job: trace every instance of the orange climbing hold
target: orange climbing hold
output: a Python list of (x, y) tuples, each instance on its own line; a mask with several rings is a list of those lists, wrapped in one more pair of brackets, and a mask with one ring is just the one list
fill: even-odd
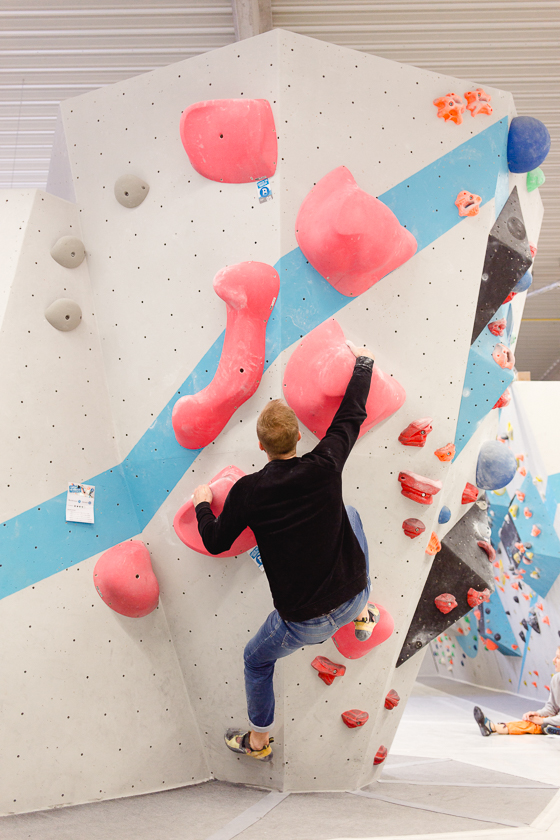
[(538, 525), (533, 525), (532, 529), (531, 530), (531, 535), (534, 537), (540, 536), (541, 530)]
[(482, 199), (481, 197), (466, 190), (462, 190), (457, 196), (455, 203), (458, 209), (459, 216), (464, 217), (473, 217), (478, 215)]
[(519, 490), (517, 490), (515, 494), (518, 500), (522, 502), (525, 500), (525, 493)]
[(441, 549), (441, 544), (436, 534), (432, 532), (430, 540), (426, 549), (425, 553), (429, 555), (434, 555), (438, 553)]
[(493, 109), (490, 103), (492, 97), (481, 88), (478, 88), (474, 90), (465, 92), (465, 98), (467, 101), (466, 109), (470, 111), (472, 116), (475, 117), (481, 114), (490, 115), (493, 113)]
[(452, 92), (436, 99), (432, 102), (438, 109), (437, 116), (445, 121), (451, 121), (458, 125), (462, 124), (462, 115), (466, 109), (466, 105), (461, 97)]
[(432, 431), (432, 418), (423, 418), (412, 422), (403, 430), (399, 436), (398, 440), (405, 446), (424, 447), (427, 439), (427, 435)]
[(527, 473), (525, 468), (521, 468), (520, 470), (519, 468), (519, 472), (521, 476), (525, 477)]
[(457, 602), (455, 598), (452, 594), (448, 593), (442, 593), (433, 600), (438, 610), (444, 614), (448, 614), (450, 612), (458, 606)]
[(498, 650), (498, 646), (493, 640), (487, 639), (486, 638), (485, 643), (485, 644), (488, 650)]
[(546, 615), (542, 617), (542, 622), (547, 625), (550, 626), (550, 621), (548, 616)]
[(438, 459), (442, 462), (448, 462), (452, 461), (455, 455), (456, 449), (455, 445), (452, 443), (448, 443), (448, 444), (434, 451), (434, 453)]
[(524, 511), (524, 515), (527, 519), (532, 517), (533, 515), (532, 511), (527, 507), (525, 507), (523, 513)]

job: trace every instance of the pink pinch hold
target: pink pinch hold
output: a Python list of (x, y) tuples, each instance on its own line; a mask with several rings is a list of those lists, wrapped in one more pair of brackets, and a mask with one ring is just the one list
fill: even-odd
[(487, 326), (490, 331), (494, 336), (501, 337), (506, 327), (507, 323), (505, 318), (503, 318), (498, 320), (490, 322)]
[(497, 364), (503, 369), (513, 369), (515, 362), (515, 357), (513, 351), (505, 345), (501, 343), (497, 343), (493, 351), (492, 357)]
[(238, 407), (254, 394), (260, 382), (264, 366), (266, 325), (277, 298), (280, 284), (278, 273), (268, 264), (257, 262), (244, 262), (226, 267), (217, 273), (213, 282), (214, 291), (227, 305), (227, 321), (225, 338), (219, 365), (212, 382), (201, 391), (195, 394), (181, 397), (174, 406), (172, 413), (172, 424), (178, 443), (187, 449), (198, 449), (207, 445), (217, 437)]
[[(197, 552), (208, 556), (229, 557), (244, 553), (257, 545), (257, 541), (251, 529), (245, 528), (229, 549), (218, 555), (211, 555), (205, 548), (199, 533), (195, 508), (191, 497), (177, 512), (173, 521), (174, 530), (181, 541), (190, 548)], [(213, 497), (211, 508), (216, 518), (222, 512), (225, 501), (232, 487), (245, 473), (235, 466), (227, 466), (211, 479), (209, 484)]]
[[(346, 342), (342, 329), (335, 319), (329, 319), (321, 324), (305, 337), (292, 354), (285, 369), (283, 388), (285, 400), (295, 412), (299, 420), (319, 438), (323, 438), (340, 404), (353, 371), (356, 359)], [(366, 406), (367, 416), (360, 429), (359, 437), (394, 413), (404, 404), (406, 397), (404, 389), (396, 379), (386, 374), (375, 364), (373, 368), (371, 384)]]
[(478, 215), (482, 198), (477, 195), (464, 190), (459, 193), (455, 201), (455, 205), (458, 207), (459, 216), (464, 217), (472, 217)]
[(159, 600), (159, 585), (153, 570), (149, 551), (141, 540), (133, 540), (121, 543), (109, 549), (102, 554), (95, 565), (93, 576), (95, 587), (102, 600), (112, 609), (119, 614), (130, 617), (143, 617), (155, 610)]
[(227, 183), (245, 183), (271, 177), (275, 174), (277, 161), (277, 133), (270, 103), (263, 99), (224, 99), (196, 102), (183, 111), (180, 123), (180, 134), (182, 142), (191, 164), (198, 173), (207, 179)]
[(347, 168), (340, 166), (324, 176), (308, 194), (301, 205), (296, 222), (296, 237), (299, 247), (311, 265), (340, 293), (347, 296), (359, 295), (411, 258), (417, 250), (417, 243), (412, 233), (402, 226), (392, 211), (378, 199), (361, 190)]
[(412, 422), (402, 431), (398, 438), (399, 442), (406, 446), (424, 447), (427, 440), (427, 436), (433, 429), (432, 422), (432, 418), (423, 418)]

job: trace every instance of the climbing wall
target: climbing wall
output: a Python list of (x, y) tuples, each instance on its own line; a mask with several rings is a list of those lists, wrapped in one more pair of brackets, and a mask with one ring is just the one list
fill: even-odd
[[(1, 616), (10, 630), (0, 643), (9, 652), (6, 684), (13, 687), (4, 726), (12, 735), (2, 770), (18, 781), (4, 811), (19, 811), (142, 792), (214, 778), (294, 791), (353, 789), (369, 783), (390, 744), (423, 655), (422, 651), (396, 666), (434, 557), (425, 552), (433, 531), (441, 541), (474, 503), (462, 497), (466, 482), (474, 484), (479, 448), (497, 429), (492, 406), (514, 377), (506, 350), (492, 360), (493, 344), (471, 359), (472, 334), (490, 233), (514, 186), (529, 240), (536, 242), (542, 209), (538, 193), (527, 194), (524, 177), (507, 170), (508, 126), (515, 113), (511, 94), (491, 89), (492, 113), (464, 113), (462, 121), (440, 118), (434, 101), (451, 91), (471, 91), (476, 85), (277, 30), (64, 103), (48, 194), (7, 194), (2, 209), (12, 275), (1, 336), (18, 335), (0, 363), (15, 413), (2, 412), (4, 439), (13, 440), (3, 503)], [(406, 396), (360, 438), (343, 474), (345, 501), (360, 510), (370, 548), (373, 599), (394, 621), (393, 635), (362, 658), (345, 660), (346, 673), (327, 686), (310, 665), (317, 653), (341, 664), (343, 657), (333, 642), (298, 652), (278, 664), (275, 679), (277, 706), (273, 763), (264, 765), (231, 755), (222, 744), (225, 728), (246, 725), (242, 648), (270, 611), (271, 598), (255, 551), (216, 559), (186, 546), (172, 523), (196, 487), (232, 466), (246, 473), (266, 463), (256, 444), (255, 419), (268, 400), (282, 395), (286, 366), (305, 338), (334, 318), (344, 337), (376, 351), (376, 368)], [(159, 609), (142, 618), (120, 615), (98, 597), (92, 574), (102, 552), (132, 538), (145, 542), (159, 585)], [(362, 243), (367, 267), (373, 219), (381, 214), (403, 249), (380, 260), (374, 278), (361, 266), (357, 286), (340, 285), (317, 258), (333, 230), (342, 240), (337, 278), (355, 270), (343, 260)], [(206, 411), (217, 410), (223, 422), (210, 442), (177, 441), (176, 402), (210, 387)], [(264, 316), (243, 285), (227, 291), (213, 280), (220, 271), (246, 262), (262, 263), (278, 272), (279, 292), (270, 292)], [(95, 524), (66, 524), (64, 507), (68, 480), (95, 486)], [(309, 193), (342, 166), (346, 209), (337, 217), (336, 190), (327, 192), (335, 214), (317, 219)], [(62, 332), (44, 319), (44, 311), (61, 296), (79, 302), (83, 318), (73, 331)], [(79, 268), (61, 268), (49, 253), (59, 238), (71, 234), (83, 241), (87, 257)], [(432, 428), (424, 448), (399, 443), (399, 434), (415, 420), (429, 417)], [(401, 494), (403, 473), (412, 473), (435, 494), (430, 505)], [(224, 100), (195, 131), (186, 119), (208, 100)], [(368, 713), (366, 724), (348, 729), (340, 716), (353, 708)], [(425, 531), (413, 540), (403, 532), (402, 522), (421, 518)], [(318, 439), (302, 421), (300, 452), (310, 451)], [(454, 440), (460, 454), (452, 461), (438, 458)], [(474, 195), (479, 213), (459, 216)], [(384, 704), (390, 689), (400, 694), (400, 705)], [(295, 226), (305, 202), (306, 235)], [(267, 319), (265, 344), (257, 327), (255, 318)], [(476, 383), (465, 380), (470, 366), (478, 365)], [(211, 384), (216, 373), (228, 399)], [(270, 138), (270, 118), (277, 138), (277, 155)], [(246, 100), (265, 100), (269, 106), (245, 106)], [(444, 504), (451, 517), (437, 523)]]
[(504, 489), (488, 493), (492, 540), (497, 552), (494, 564), (495, 591), (490, 601), (449, 629), (447, 636), (438, 638), (432, 645), (433, 666), (426, 661), (425, 673), (433, 673), (434, 664), (438, 672), (450, 677), (517, 693), (530, 698), (532, 709), (541, 707), (546, 699), (551, 676), (554, 672), (553, 657), (560, 641), (560, 617), (558, 613), (560, 566), (560, 522), (558, 514), (560, 457), (553, 420), (560, 405), (560, 390), (555, 382), (522, 382), (514, 383), (511, 403), (501, 410), (497, 436), (516, 457), (518, 470)]

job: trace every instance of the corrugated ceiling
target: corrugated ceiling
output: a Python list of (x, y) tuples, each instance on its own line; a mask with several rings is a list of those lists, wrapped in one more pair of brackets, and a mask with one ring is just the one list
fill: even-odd
[[(0, 187), (45, 188), (58, 103), (68, 98), (228, 44), (236, 40), (230, 0), (101, 0), (0, 0)], [(552, 136), (552, 149), (543, 166), (547, 181), (540, 191), (546, 210), (534, 272), (533, 291), (560, 281), (560, 238), (555, 234), (560, 222), (560, 0), (442, 2), (335, 2), (311, 0), (295, 3), (272, 0), (273, 25), (401, 62), (512, 91), (518, 112), (534, 116), (545, 122)], [(528, 299), (516, 351), (518, 370), (530, 370), (533, 378), (560, 379), (560, 288)]]

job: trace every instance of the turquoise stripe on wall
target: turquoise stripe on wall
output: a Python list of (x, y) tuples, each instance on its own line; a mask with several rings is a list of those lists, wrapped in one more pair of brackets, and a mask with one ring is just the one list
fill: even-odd
[[(86, 481), (96, 487), (96, 524), (65, 523), (65, 492), (5, 522), (0, 529), (0, 597), (5, 597), (92, 556), (140, 533), (202, 450), (185, 450), (176, 443), (171, 424), (172, 408), (178, 397), (199, 391), (211, 381), (219, 363), (224, 337), (222, 333), (130, 453), (121, 464)], [(503, 179), (509, 121), (505, 118), (379, 197), (416, 236), (420, 251), (463, 220), (458, 215), (454, 202), (457, 193), (466, 188), (481, 195), (484, 203), (493, 198)], [(282, 351), (352, 301), (334, 290), (307, 262), (298, 248), (275, 264), (281, 280), (280, 294), (267, 328), (266, 369)]]

